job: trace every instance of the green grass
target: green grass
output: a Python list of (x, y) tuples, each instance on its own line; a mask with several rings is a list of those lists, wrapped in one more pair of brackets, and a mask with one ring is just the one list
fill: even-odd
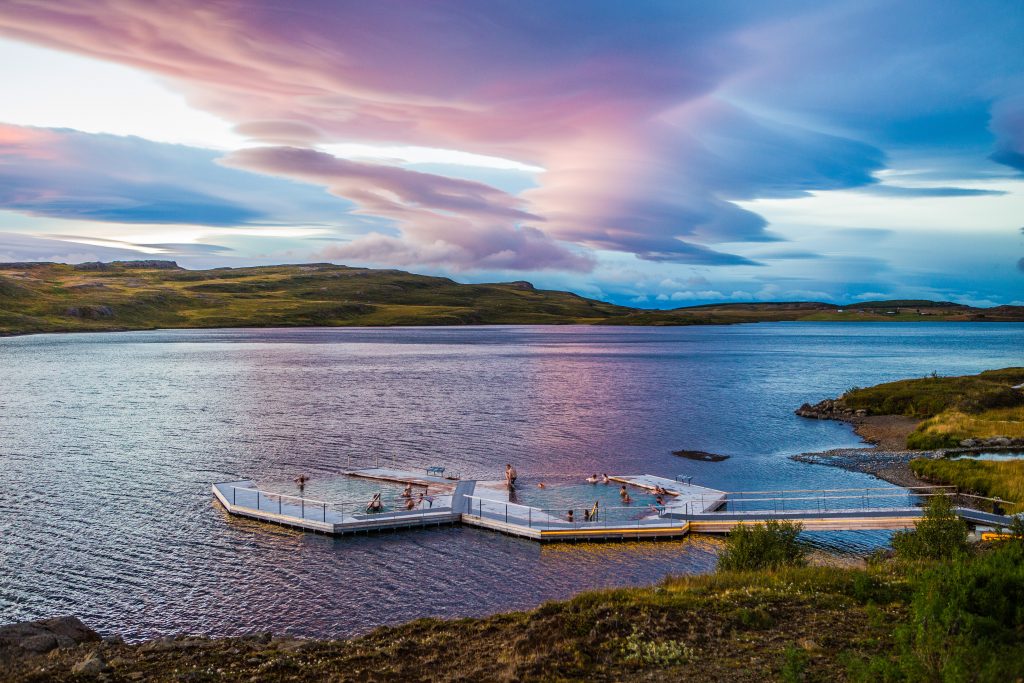
[(918, 418), (930, 418), (944, 411), (952, 409), (967, 413), (978, 413), (987, 409), (1017, 406), (1024, 403), (1024, 394), (1011, 386), (1024, 382), (1024, 368), (1008, 368), (1001, 370), (983, 372), (977, 375), (948, 377), (936, 376), (896, 381), (865, 388), (854, 388), (846, 392), (841, 399), (844, 405), (855, 410), (862, 409), (873, 415), (901, 415)]
[(930, 482), (956, 486), (962, 491), (982, 496), (998, 498), (1016, 503), (1008, 512), (1024, 512), (1024, 461), (1007, 461), (1003, 462), (979, 460), (964, 458), (955, 460), (918, 458), (910, 462), (911, 469), (917, 476)]
[(1014, 367), (983, 372), (977, 375), (947, 377), (935, 376), (889, 382), (866, 388), (855, 387), (848, 390), (838, 401), (841, 406), (853, 410), (864, 410), (869, 415), (900, 415), (923, 420), (907, 438), (907, 447), (914, 449), (956, 448), (966, 438), (1024, 437), (1024, 391), (1012, 388), (1024, 382), (1024, 368)]
[[(326, 326), (523, 324), (691, 325), (803, 320), (890, 320), (869, 308), (839, 313), (835, 305), (815, 302), (706, 305), (668, 310), (644, 310), (610, 304), (565, 292), (535, 289), (527, 283), (460, 284), (446, 278), (423, 276), (395, 270), (379, 270), (324, 264), (186, 270), (153, 262), (76, 266), (60, 264), (0, 264), (0, 334), (196, 327)], [(921, 311), (933, 311), (930, 316), (907, 314), (914, 320), (965, 320), (972, 309), (941, 304)], [(1024, 308), (1005, 307), (988, 315), (994, 319), (1024, 320)]]

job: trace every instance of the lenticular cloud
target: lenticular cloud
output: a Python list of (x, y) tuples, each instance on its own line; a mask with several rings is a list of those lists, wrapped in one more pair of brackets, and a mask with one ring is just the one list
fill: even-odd
[[(635, 254), (640, 259), (714, 265), (751, 265), (752, 261), (729, 252), (728, 244), (777, 240), (761, 217), (737, 206), (735, 201), (868, 185), (886, 162), (882, 140), (918, 117), (956, 115), (938, 105), (944, 100), (995, 102), (992, 129), (999, 140), (994, 159), (1020, 167), (1017, 107), (1000, 103), (1021, 90), (1010, 65), (945, 59), (955, 53), (999, 55), (999, 51), (972, 50), (973, 41), (1001, 41), (1013, 35), (1013, 22), (997, 12), (934, 18), (951, 30), (976, 22), (951, 48), (942, 30), (910, 32), (884, 44), (886, 62), (904, 64), (903, 70), (874, 70), (881, 46), (872, 43), (873, 27), (887, 24), (888, 8), (859, 2), (774, 4), (769, 8), (750, 3), (566, 2), (407, 2), (339, 3), (335, 1), (215, 3), (196, 0), (146, 4), (130, 0), (11, 1), (0, 6), (0, 34), (131, 65), (165, 78), (193, 104), (229, 120), (264, 148), (233, 153), (223, 163), (320, 185), (394, 226), (398, 233), (379, 232), (330, 249), (335, 253), (400, 263), (443, 263), (456, 267), (587, 268), (589, 260), (563, 243)], [(319, 144), (345, 142), (422, 145), (503, 157), (543, 168), (535, 188), (515, 197), (486, 185), (332, 158), (315, 151)], [(899, 16), (933, 15), (931, 2), (897, 2)], [(915, 69), (928, 61), (949, 65), (938, 80)], [(870, 125), (883, 132), (874, 139), (861, 112), (867, 102), (873, 106)], [(917, 130), (915, 142), (928, 153), (928, 136)], [(926, 98), (920, 95), (922, 81), (932, 84)]]

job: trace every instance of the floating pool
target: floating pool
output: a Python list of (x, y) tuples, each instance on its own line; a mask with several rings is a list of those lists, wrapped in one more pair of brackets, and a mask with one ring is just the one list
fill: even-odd
[(562, 483), (546, 484), (545, 488), (540, 488), (537, 481), (521, 481), (509, 501), (537, 508), (556, 516), (565, 517), (571, 508), (577, 520), (583, 520), (583, 511), (592, 509), (595, 502), (599, 502), (602, 522), (633, 520), (652, 514), (656, 499), (649, 491), (633, 486), (626, 487), (632, 500), (631, 504), (625, 505), (620, 498), (621, 483), (613, 482), (606, 484), (583, 484)]

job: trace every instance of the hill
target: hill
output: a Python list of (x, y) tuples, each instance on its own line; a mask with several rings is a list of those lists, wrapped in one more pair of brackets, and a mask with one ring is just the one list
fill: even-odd
[(447, 278), (329, 264), (314, 264), (187, 270), (168, 260), (73, 264), (49, 263), (0, 263), (0, 334), (169, 328), (238, 327), (538, 324), (686, 325), (795, 320), (1024, 320), (1024, 306), (977, 309), (955, 304), (914, 301), (863, 303), (845, 308), (821, 302), (795, 302), (720, 304), (664, 310), (636, 309), (585, 298), (569, 292), (536, 289), (528, 282), (461, 284)]

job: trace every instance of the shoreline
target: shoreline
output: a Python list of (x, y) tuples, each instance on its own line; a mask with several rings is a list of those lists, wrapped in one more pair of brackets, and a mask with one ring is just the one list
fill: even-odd
[[(426, 322), (362, 325), (263, 325), (256, 324), (201, 326), (131, 326), (100, 328), (67, 328), (44, 330), (28, 330), (22, 331), (0, 330), (0, 339), (48, 334), (56, 335), (79, 334), (98, 334), (153, 331), (204, 330), (237, 330), (358, 329), (518, 327), (523, 326), (561, 327), (577, 326), (584, 327), (633, 328), (698, 327), (749, 325), (776, 323), (806, 323), (811, 324), (846, 323), (865, 324), (871, 323), (894, 324), (902, 323), (915, 324), (1012, 323), (1024, 325), (1024, 320), (999, 320), (995, 319), (973, 320), (856, 320), (813, 320), (795, 319), (791, 320), (759, 320), (654, 322), (650, 323), (636, 322), (622, 323), (605, 321), (597, 322), (547, 322), (477, 323), (473, 322), (434, 324)], [(661, 309), (649, 309), (654, 312), (666, 312)]]
[(802, 415), (811, 419), (827, 419), (849, 424), (855, 433), (868, 445), (860, 447), (839, 448), (816, 452), (807, 452), (789, 456), (794, 461), (840, 468), (849, 471), (868, 474), (889, 483), (907, 488), (934, 486), (934, 482), (919, 478), (910, 470), (909, 461), (920, 458), (941, 459), (954, 455), (996, 452), (1019, 452), (1022, 448), (1011, 446), (995, 446), (963, 447), (928, 450), (913, 450), (905, 448), (906, 438), (922, 420), (900, 416), (872, 416)]

